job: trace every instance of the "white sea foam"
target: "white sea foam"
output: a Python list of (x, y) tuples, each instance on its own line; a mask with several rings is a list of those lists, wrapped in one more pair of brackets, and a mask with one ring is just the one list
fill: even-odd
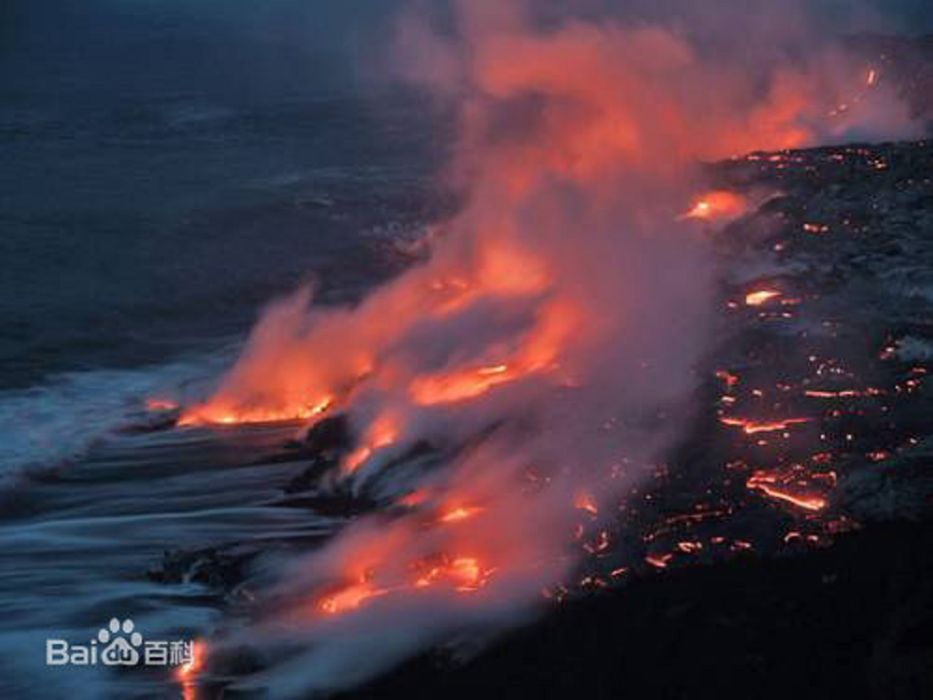
[(178, 399), (193, 395), (199, 389), (197, 382), (219, 372), (223, 363), (222, 357), (199, 359), (129, 370), (96, 370), (60, 374), (35, 387), (0, 392), (0, 475), (8, 476), (24, 469), (55, 466), (80, 455), (95, 443), (123, 427), (145, 421), (147, 417), (146, 400), (150, 398)]

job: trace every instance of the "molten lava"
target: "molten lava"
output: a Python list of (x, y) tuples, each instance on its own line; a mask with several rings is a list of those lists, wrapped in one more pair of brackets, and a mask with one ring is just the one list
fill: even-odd
[(716, 221), (736, 219), (744, 214), (747, 210), (748, 206), (744, 197), (736, 193), (724, 190), (717, 190), (705, 194), (693, 201), (689, 210), (680, 217), (684, 219), (691, 219), (716, 222)]
[(183, 700), (195, 700), (198, 696), (198, 680), (205, 667), (207, 659), (207, 643), (203, 640), (193, 640), (191, 648), (191, 655), (188, 661), (177, 668), (174, 673), (174, 678), (182, 687)]
[(592, 517), (596, 517), (600, 513), (597, 505), (591, 494), (583, 491), (577, 493), (574, 499), (574, 507), (579, 510), (586, 512)]
[(498, 386), (513, 381), (519, 376), (519, 372), (511, 371), (507, 364), (472, 369), (460, 370), (447, 374), (418, 377), (410, 388), (416, 404), (428, 406), (443, 403), (452, 403), (477, 397)]
[(780, 420), (768, 421), (759, 421), (743, 418), (725, 417), (721, 417), (720, 422), (725, 425), (735, 427), (741, 427), (744, 433), (748, 435), (781, 431), (785, 431), (791, 426), (811, 422), (811, 418), (789, 418)]
[(187, 427), (203, 425), (229, 425), (259, 423), (266, 423), (314, 420), (330, 408), (334, 400), (332, 396), (325, 396), (316, 401), (285, 409), (234, 407), (225, 406), (221, 403), (212, 403), (202, 406), (198, 406), (184, 412), (177, 422), (178, 427)]
[(747, 480), (747, 487), (752, 490), (757, 490), (774, 499), (779, 500), (808, 511), (817, 512), (824, 510), (829, 502), (823, 497), (819, 495), (795, 492), (793, 486), (785, 485), (783, 480), (778, 476), (762, 471), (758, 471)]
[[(313, 421), (340, 407), (355, 441), (314, 488), (403, 506), (355, 520), (283, 577), (285, 628), (294, 627), (293, 610), (303, 611), (303, 661), (311, 677), (358, 676), (357, 665), (373, 653), (372, 628), (406, 651), (443, 641), (443, 634), (534, 606), (541, 593), (580, 580), (580, 557), (606, 557), (614, 539), (608, 524), (665, 457), (688, 420), (670, 420), (693, 401), (716, 296), (710, 242), (691, 221), (721, 223), (743, 216), (750, 204), (737, 192), (718, 189), (696, 198), (682, 217), (675, 216), (705, 173), (700, 164), (758, 150), (781, 150), (774, 168), (794, 165), (790, 151), (836, 129), (826, 113), (845, 96), (802, 62), (747, 74), (682, 33), (655, 27), (574, 21), (539, 23), (522, 4), (474, 0), (455, 3), (456, 21), (436, 32), (420, 15), (403, 24), (403, 62), (419, 85), (460, 101), (460, 131), (446, 179), (463, 184), (459, 207), (429, 240), (424, 258), (353, 306), (315, 306), (305, 289), (269, 308), (252, 334), (242, 356), (211, 397), (183, 413), (179, 426), (294, 420)], [(811, 512), (826, 507), (826, 500), (794, 478), (762, 473), (748, 478), (748, 488)], [(720, 416), (720, 421), (748, 435), (784, 431), (811, 418), (752, 419)], [(698, 555), (696, 543), (649, 553), (647, 565), (664, 570), (675, 557)], [(745, 298), (750, 305), (765, 304), (779, 293), (761, 289)], [(721, 372), (727, 391), (738, 393), (738, 376)], [(687, 515), (691, 524), (711, 517), (711, 509)], [(724, 545), (736, 552), (752, 546), (741, 539)], [(589, 586), (605, 585), (604, 577), (583, 576)]]
[(767, 289), (748, 293), (745, 298), (745, 304), (748, 306), (761, 306), (773, 300), (781, 297), (781, 292), (775, 290)]
[(318, 600), (316, 606), (317, 610), (327, 616), (337, 616), (357, 610), (374, 599), (395, 595), (411, 595), (423, 590), (444, 587), (455, 593), (472, 593), (483, 587), (493, 573), (492, 569), (483, 566), (478, 558), (470, 556), (447, 557), (439, 556), (416, 562), (412, 565), (410, 573), (406, 580), (400, 581), (394, 585), (378, 586), (372, 581), (371, 573), (357, 582), (342, 587)]
[(359, 608), (366, 601), (388, 594), (390, 590), (377, 587), (368, 581), (364, 580), (341, 589), (336, 592), (321, 599), (318, 604), (320, 611), (330, 615), (335, 615)]
[(393, 444), (397, 441), (400, 430), (397, 419), (391, 414), (383, 414), (371, 424), (362, 440), (362, 444), (347, 456), (344, 461), (344, 467), (347, 472), (354, 472), (376, 452)]
[(438, 521), (442, 523), (453, 523), (465, 521), (482, 512), (484, 509), (478, 506), (458, 506), (445, 511), (440, 516)]

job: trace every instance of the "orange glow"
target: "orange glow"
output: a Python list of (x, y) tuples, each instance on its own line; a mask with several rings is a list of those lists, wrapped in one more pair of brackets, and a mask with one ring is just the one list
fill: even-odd
[(417, 489), (400, 498), (397, 503), (401, 506), (412, 508), (422, 504), (428, 499), (429, 493), (426, 489)]
[(747, 209), (747, 202), (742, 196), (728, 190), (718, 190), (704, 194), (691, 203), (691, 208), (680, 217), (684, 219), (691, 219), (707, 221), (716, 221), (737, 218), (745, 213)]
[(458, 557), (448, 561), (444, 561), (439, 564), (427, 567), (415, 580), (413, 584), (415, 588), (426, 588), (445, 581), (449, 583), (459, 592), (471, 592), (479, 589), (485, 582), (491, 571), (484, 569), (480, 564), (479, 560), (473, 557)]
[(816, 390), (805, 390), (804, 395), (811, 398), (828, 399), (863, 397), (869, 397), (882, 395), (885, 391), (872, 387), (862, 390), (849, 389), (836, 391)]
[(774, 290), (759, 290), (746, 295), (745, 300), (745, 304), (749, 306), (761, 306), (772, 300), (781, 297), (781, 292)]
[(740, 380), (739, 376), (726, 370), (717, 370), (715, 374), (716, 377), (725, 383), (726, 387), (731, 389), (737, 385)]
[[(815, 141), (828, 106), (839, 101), (816, 66), (783, 66), (751, 81), (707, 61), (687, 37), (660, 27), (628, 27), (621, 23), (568, 22), (551, 32), (537, 32), (521, 10), (491, 13), (459, 3), (456, 10), (469, 34), (470, 51), (445, 51), (452, 39), (419, 24), (415, 32), (442, 61), (418, 61), (411, 77), (435, 88), (470, 79), (452, 171), (472, 174), (477, 180), (462, 210), (442, 225), (444, 235), (429, 235), (427, 261), (384, 285), (355, 306), (314, 307), (311, 291), (304, 290), (270, 308), (255, 328), (241, 358), (207, 402), (185, 411), (179, 426), (314, 419), (337, 397), (346, 398), (358, 387), (405, 394), (420, 407), (466, 402), (523, 378), (571, 370), (575, 339), (593, 345), (612, 309), (595, 309), (592, 300), (618, 298), (605, 292), (609, 275), (584, 273), (605, 257), (594, 244), (579, 247), (594, 257), (584, 266), (574, 264), (576, 240), (610, 228), (621, 210), (639, 211), (646, 202), (664, 200), (696, 165), (759, 150), (790, 149)], [(427, 360), (415, 330), (430, 322), (452, 324), (479, 308), (524, 306), (535, 327), (493, 334), (486, 348), (467, 353), (443, 352)], [(724, 188), (696, 195), (681, 218), (723, 222), (743, 215), (753, 203), (741, 194)], [(498, 106), (528, 95), (540, 96), (544, 107), (521, 138), (489, 138), (502, 126)], [(571, 214), (552, 197), (554, 190), (579, 193), (583, 209)], [(779, 167), (796, 162), (792, 153), (768, 156)], [(622, 239), (641, 225), (617, 227)], [(866, 80), (872, 85), (880, 75), (873, 66)], [(486, 330), (496, 323), (476, 323)], [(353, 461), (366, 461), (362, 451)]]
[(450, 568), (450, 574), (453, 579), (458, 582), (458, 590), (475, 590), (480, 583), (483, 572), (477, 559), (470, 557), (460, 557), (453, 561)]
[(169, 411), (179, 409), (179, 404), (173, 400), (153, 398), (151, 399), (147, 399), (145, 403), (147, 410), (152, 411)]
[(481, 396), (495, 388), (523, 378), (551, 372), (557, 368), (557, 358), (579, 321), (579, 314), (574, 306), (566, 303), (552, 303), (542, 309), (536, 325), (525, 337), (520, 351), (508, 362), (422, 375), (415, 378), (410, 387), (410, 393), (415, 403), (422, 406), (428, 406), (461, 402)]
[(748, 479), (746, 486), (750, 489), (760, 491), (769, 497), (788, 503), (808, 511), (817, 512), (826, 508), (828, 504), (826, 499), (818, 495), (802, 494), (797, 494), (782, 485), (778, 477), (764, 472), (757, 472)]
[(673, 557), (673, 555), (669, 553), (664, 554), (650, 554), (645, 557), (645, 561), (652, 566), (659, 569), (666, 569), (668, 566), (670, 561)]
[(475, 506), (471, 507), (460, 506), (446, 511), (439, 517), (438, 521), (442, 523), (451, 523), (465, 521), (484, 511), (482, 507)]
[(323, 612), (329, 615), (335, 615), (359, 608), (366, 601), (385, 595), (389, 592), (387, 589), (379, 588), (366, 580), (350, 585), (332, 594), (325, 597), (318, 602), (318, 608)]
[(582, 491), (576, 494), (574, 501), (574, 506), (576, 509), (584, 511), (590, 514), (590, 516), (595, 517), (598, 515), (599, 511), (598, 506), (590, 493)]
[(361, 446), (352, 451), (344, 460), (344, 467), (347, 472), (355, 472), (361, 465), (367, 461), (372, 454), (372, 448), (365, 446)]
[(441, 557), (419, 562), (412, 569), (412, 578), (392, 586), (376, 586), (369, 577), (364, 577), (357, 583), (348, 585), (319, 599), (315, 608), (330, 617), (359, 609), (371, 600), (386, 596), (413, 593), (423, 589), (446, 585), (458, 593), (470, 593), (478, 590), (485, 585), (493, 570), (482, 565), (477, 557), (459, 556), (453, 558)]
[(344, 467), (347, 472), (354, 472), (378, 450), (393, 445), (398, 439), (400, 426), (392, 414), (382, 414), (367, 430), (362, 445), (349, 454), (344, 461)]
[(775, 421), (765, 421), (761, 422), (742, 418), (721, 417), (719, 421), (725, 425), (736, 427), (741, 427), (744, 433), (749, 435), (780, 431), (786, 430), (789, 426), (811, 422), (811, 418), (791, 418)]
[(183, 700), (196, 700), (198, 693), (197, 682), (206, 665), (207, 655), (207, 643), (201, 639), (192, 641), (191, 656), (189, 661), (177, 667), (174, 672), (174, 679), (182, 685)]
[(414, 400), (421, 405), (431, 405), (457, 402), (477, 397), (497, 386), (513, 381), (518, 375), (509, 371), (507, 365), (496, 365), (490, 367), (462, 370), (440, 375), (427, 375), (416, 379), (412, 384), (411, 389)]
[(316, 402), (289, 409), (278, 410), (265, 408), (247, 409), (229, 409), (220, 404), (211, 403), (185, 411), (176, 424), (181, 427), (212, 425), (228, 425), (285, 422), (299, 420), (310, 420), (319, 416), (328, 410), (334, 401), (333, 397), (327, 396)]
[(817, 235), (828, 233), (830, 229), (828, 225), (812, 223), (803, 223), (803, 230), (808, 233), (812, 234)]
[[(693, 423), (681, 409), (691, 401), (704, 355), (701, 339), (714, 324), (708, 306), (718, 243), (702, 230), (746, 215), (766, 194), (691, 190), (710, 172), (702, 165), (755, 150), (787, 149), (811, 143), (832, 95), (795, 61), (786, 69), (759, 75), (706, 60), (707, 51), (679, 32), (581, 20), (540, 30), (519, 16), (526, 2), (454, 0), (455, 30), (436, 36), (425, 26), (416, 66), (430, 87), (453, 90), (464, 102), (445, 189), (457, 192), (439, 211), (437, 228), (419, 260), (353, 303), (315, 305), (305, 289), (269, 308), (254, 329), (239, 360), (204, 403), (185, 410), (180, 426), (314, 419), (338, 406), (355, 440), (337, 468), (321, 475), (322, 490), (379, 505), (396, 496), (398, 507), (356, 517), (288, 573), (295, 577), (283, 594), (301, 597), (286, 603), (329, 632), (344, 614), (354, 622), (333, 631), (348, 648), (379, 624), (420, 624), (427, 601), (462, 607), (436, 616), (439, 627), (495, 596), (495, 613), (523, 603), (540, 590), (581, 578), (578, 558), (588, 551), (604, 570), (617, 564), (611, 552), (629, 512), (664, 515), (666, 503), (653, 502), (652, 471)], [(764, 495), (816, 507), (810, 489), (829, 485), (754, 476), (742, 490), (746, 467), (738, 487), (748, 501)], [(645, 545), (673, 553), (651, 554), (635, 568), (663, 569), (698, 555), (703, 528)], [(719, 416), (719, 421), (751, 435), (787, 430), (812, 419), (757, 420)], [(732, 488), (727, 499), (704, 493), (709, 510), (688, 514), (685, 524), (732, 514)], [(738, 163), (741, 172), (799, 167), (798, 156), (787, 150), (758, 165)], [(746, 304), (762, 304), (780, 293), (765, 289), (749, 293)], [(750, 412), (736, 391), (721, 411)], [(307, 646), (312, 655), (330, 642), (323, 633)], [(725, 370), (718, 375), (730, 390), (740, 379)], [(680, 484), (659, 467), (658, 484)]]

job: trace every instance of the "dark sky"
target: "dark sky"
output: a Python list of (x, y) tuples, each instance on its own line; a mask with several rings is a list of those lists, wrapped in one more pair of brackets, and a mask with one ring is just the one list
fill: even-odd
[(188, 90), (261, 99), (270, 96), (283, 96), (347, 85), (352, 71), (385, 36), (393, 11), (393, 0), (117, 0), (1, 0), (0, 5), (0, 98), (25, 91), (32, 94), (117, 93), (125, 95)]
[[(76, 92), (119, 95), (188, 90), (259, 99), (348, 87), (356, 68), (378, 72), (380, 50), (386, 47), (394, 15), (406, 0), (1, 0), (0, 5), (0, 99), (23, 93), (65, 95)], [(826, 30), (933, 33), (933, 0), (803, 0), (824, 22)], [(538, 0), (534, 5), (599, 5), (630, 12), (633, 7), (664, 16), (674, 8), (686, 8), (687, 15), (708, 10), (727, 24), (734, 8), (748, 8), (757, 2), (772, 15), (784, 0)], [(420, 0), (432, 5), (445, 0)]]

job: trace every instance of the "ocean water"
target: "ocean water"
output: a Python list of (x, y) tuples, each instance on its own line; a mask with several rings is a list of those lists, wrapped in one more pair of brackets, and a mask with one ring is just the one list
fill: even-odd
[(393, 93), (364, 96), (349, 91), (340, 95), (285, 96), (250, 104), (207, 100), (195, 94), (154, 94), (113, 101), (112, 96), (55, 100), (44, 94), (13, 94), (0, 103), (0, 349), (0, 470), (65, 457), (120, 421), (148, 395), (221, 372), (265, 304), (307, 281), (315, 283), (321, 303), (351, 302), (368, 287), (405, 264), (392, 250), (392, 236), (415, 234), (438, 210), (429, 179), (439, 157), (424, 105), (410, 96)]
[(262, 462), (296, 432), (296, 425), (128, 434), (122, 428), (146, 421), (145, 399), (166, 394), (191, 401), (204, 394), (229, 366), (264, 305), (304, 283), (314, 283), (320, 303), (349, 303), (409, 262), (393, 244), (441, 216), (446, 206), (432, 184), (446, 144), (436, 111), (414, 94), (356, 83), (333, 55), (306, 4), (279, 0), (260, 9), (245, 4), (121, 3), (5, 2), (0, 17), (0, 571), (0, 697), (179, 697), (182, 691), (162, 674), (112, 674), (89, 668), (51, 669), (45, 666), (45, 639), (89, 640), (111, 617), (132, 618), (148, 638), (190, 638), (210, 632), (219, 605), (198, 585), (163, 586), (146, 576), (166, 550), (269, 538), (277, 542), (319, 536), (336, 523), (277, 503), (283, 483), (303, 465)]

